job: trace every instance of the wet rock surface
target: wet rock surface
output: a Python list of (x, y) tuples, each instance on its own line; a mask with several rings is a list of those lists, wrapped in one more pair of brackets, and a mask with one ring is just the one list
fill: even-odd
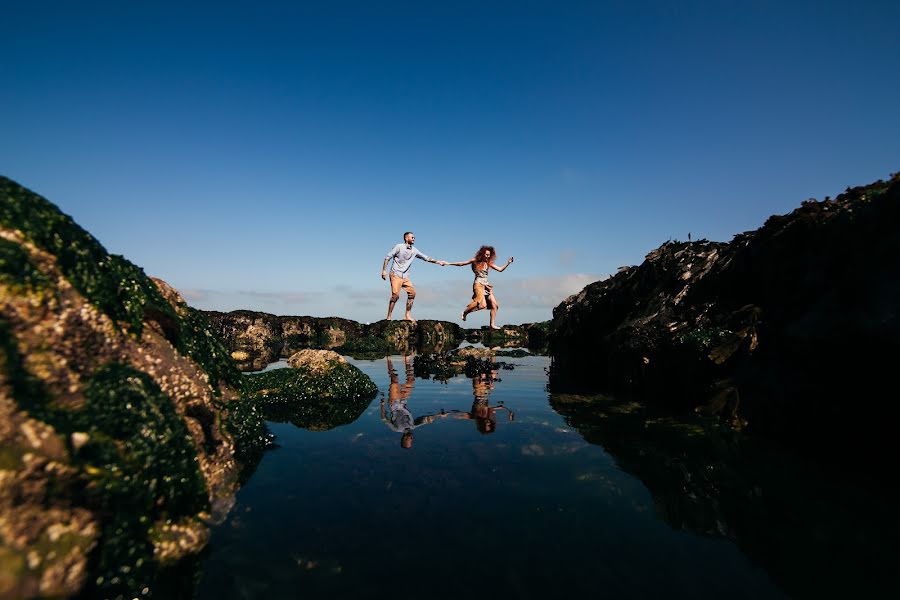
[(424, 319), (413, 322), (401, 320), (382, 320), (368, 325), (337, 317), (322, 318), (303, 316), (281, 316), (251, 311), (239, 310), (226, 313), (210, 311), (205, 312), (214, 330), (229, 350), (239, 369), (243, 371), (258, 371), (279, 358), (286, 358), (301, 348), (331, 349), (342, 354), (361, 359), (380, 358), (391, 354), (416, 352), (423, 353), (442, 352), (456, 347), (464, 340), (493, 347), (516, 348), (526, 347), (537, 353), (546, 352), (550, 322), (508, 325), (497, 331), (486, 327), (479, 329), (464, 329), (452, 322)]
[[(737, 235), (732, 242), (668, 242), (649, 254), (641, 265), (623, 268), (609, 279), (591, 284), (556, 307), (550, 330), (551, 388), (556, 391), (607, 391), (656, 402), (676, 410), (696, 410), (719, 417), (738, 428), (744, 426), (829, 458), (866, 457), (867, 461), (883, 461), (883, 442), (900, 412), (880, 391), (900, 346), (900, 327), (895, 306), (900, 305), (900, 262), (894, 260), (900, 247), (900, 176), (849, 190), (832, 200), (807, 202), (788, 215), (772, 217), (758, 230)], [(835, 445), (835, 438), (850, 443)]]
[(244, 375), (245, 402), (255, 402), (268, 420), (291, 423), (302, 428), (317, 431), (322, 431), (356, 421), (377, 393), (377, 387), (371, 379), (354, 366), (349, 364), (336, 352), (325, 350), (305, 349), (294, 354), (289, 360), (290, 368), (276, 369), (262, 373)]

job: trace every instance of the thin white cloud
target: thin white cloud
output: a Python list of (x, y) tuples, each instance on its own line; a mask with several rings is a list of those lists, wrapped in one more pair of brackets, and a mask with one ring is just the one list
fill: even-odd
[(265, 303), (294, 304), (307, 304), (317, 301), (323, 294), (319, 292), (304, 292), (284, 291), (266, 292), (247, 290), (237, 290), (236, 294), (260, 300)]

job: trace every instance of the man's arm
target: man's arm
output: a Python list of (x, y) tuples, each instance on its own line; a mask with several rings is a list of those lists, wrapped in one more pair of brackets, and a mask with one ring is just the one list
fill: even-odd
[(423, 254), (417, 250), (417, 253), (416, 257), (430, 263), (437, 264), (441, 266), (446, 266), (448, 263), (442, 260), (437, 260), (431, 257), (427, 256)]
[(388, 262), (394, 258), (397, 254), (399, 250), (400, 246), (399, 244), (394, 246), (385, 258), (383, 264), (381, 275), (382, 279), (385, 280), (387, 279), (387, 274), (386, 269)]

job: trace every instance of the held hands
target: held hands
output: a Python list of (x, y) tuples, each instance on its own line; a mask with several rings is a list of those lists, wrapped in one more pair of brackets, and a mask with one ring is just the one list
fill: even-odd
[(439, 260), (437, 261), (436, 261), (438, 265), (442, 266), (442, 267), (447, 265), (448, 263), (447, 261)]

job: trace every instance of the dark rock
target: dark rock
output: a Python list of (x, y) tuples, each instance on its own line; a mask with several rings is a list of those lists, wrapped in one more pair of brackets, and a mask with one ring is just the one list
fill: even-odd
[[(649, 254), (640, 266), (628, 268), (604, 281), (593, 283), (555, 308), (549, 347), (554, 358), (550, 384), (553, 390), (605, 390), (661, 403), (677, 411), (698, 407), (708, 413), (720, 412), (731, 422), (834, 458), (881, 455), (882, 444), (900, 413), (893, 402), (878, 402), (885, 377), (900, 347), (900, 325), (895, 307), (900, 303), (900, 261), (893, 260), (900, 248), (900, 177), (849, 190), (834, 200), (806, 203), (788, 215), (771, 217), (759, 230), (738, 235), (731, 243), (669, 242)], [(877, 418), (852, 398), (864, 398), (877, 411)]]

